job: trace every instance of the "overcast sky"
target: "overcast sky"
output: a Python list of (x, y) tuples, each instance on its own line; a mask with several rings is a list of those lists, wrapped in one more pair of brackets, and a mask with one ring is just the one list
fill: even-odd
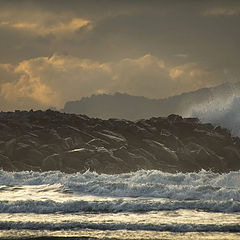
[(20, 0), (0, 0), (0, 110), (28, 109), (46, 108), (50, 106), (61, 108), (67, 100), (75, 100), (94, 94), (120, 92), (154, 98), (162, 98), (205, 87), (215, 86), (224, 82), (240, 80), (239, 58), (240, 54), (240, 0), (234, 0), (107, 0), (35, 0), (28, 1)]

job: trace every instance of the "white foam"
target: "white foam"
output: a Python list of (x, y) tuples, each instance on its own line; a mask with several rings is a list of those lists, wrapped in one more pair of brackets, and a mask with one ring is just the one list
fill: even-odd
[[(39, 173), (39, 172), (11, 172), (0, 171), (0, 181), (3, 186), (0, 189), (0, 212), (32, 212), (37, 213), (93, 211), (119, 212), (124, 211), (143, 211), (181, 209), (206, 209), (209, 211), (236, 212), (240, 212), (240, 171), (223, 174), (214, 173), (203, 170), (197, 173), (182, 173), (172, 174), (154, 170), (142, 170), (137, 172), (117, 175), (98, 174), (88, 171), (84, 173), (67, 174), (55, 171)], [(89, 201), (89, 195), (94, 197)]]
[(224, 101), (219, 102), (219, 99), (213, 99), (210, 103), (195, 107), (192, 110), (192, 115), (193, 117), (197, 117), (203, 122), (216, 124), (228, 129), (232, 132), (232, 134), (236, 136), (240, 136), (240, 97), (233, 96), (233, 97), (227, 100), (227, 101), (222, 100)]
[(117, 199), (113, 200), (96, 200), (92, 201), (86, 200), (77, 200), (73, 201), (57, 202), (52, 200), (40, 201), (35, 200), (15, 201), (0, 201), (0, 213), (32, 213), (41, 214), (60, 213), (64, 213), (95, 212), (99, 213), (100, 212), (116, 213), (121, 212), (141, 212), (160, 211), (167, 210), (190, 209), (195, 209), (207, 211), (212, 212), (223, 212), (227, 213), (236, 212), (240, 212), (240, 202), (231, 200), (225, 201), (216, 201), (190, 200), (186, 201), (172, 200), (171, 201), (162, 199), (160, 200), (138, 199), (137, 200), (131, 199)]

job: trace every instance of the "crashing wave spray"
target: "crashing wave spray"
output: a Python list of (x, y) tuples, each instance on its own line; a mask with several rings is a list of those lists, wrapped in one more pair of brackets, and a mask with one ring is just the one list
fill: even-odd
[(240, 95), (237, 90), (236, 83), (230, 83), (228, 84), (230, 89), (231, 95), (227, 96), (225, 95), (216, 96), (213, 92), (211, 101), (203, 105), (199, 105), (194, 107), (191, 114), (193, 117), (197, 117), (203, 122), (209, 122), (216, 125), (219, 125), (230, 130), (232, 134), (236, 136), (240, 136)]

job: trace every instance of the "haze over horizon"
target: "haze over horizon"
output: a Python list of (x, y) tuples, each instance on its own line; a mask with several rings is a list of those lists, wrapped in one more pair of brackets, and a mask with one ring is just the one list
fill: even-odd
[(0, 104), (0, 110), (4, 111), (17, 109), (44, 108), (53, 107), (62, 108), (65, 102), (72, 100), (78, 100), (93, 94), (122, 92), (127, 94), (152, 98), (163, 98), (206, 87), (215, 86), (225, 82), (235, 82), (240, 80), (239, 53), (240, 32), (239, 28), (240, 18), (240, 2), (236, 0), (206, 0), (198, 1), (182, 0), (160, 1), (154, 0), (130, 1), (98, 0), (79, 1), (73, 0), (65, 1), (61, 0), (41, 1), (14, 0), (8, 1), (0, 0)]

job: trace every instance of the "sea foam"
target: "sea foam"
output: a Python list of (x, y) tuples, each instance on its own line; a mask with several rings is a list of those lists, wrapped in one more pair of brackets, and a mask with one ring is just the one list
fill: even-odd
[(115, 175), (99, 174), (88, 171), (84, 173), (67, 174), (60, 172), (12, 172), (14, 173), (0, 171), (0, 181), (2, 185), (0, 188), (0, 213), (17, 213), (21, 212), (46, 213), (63, 212), (63, 213), (87, 211), (104, 212), (125, 212), (170, 210), (179, 209), (205, 209), (209, 211), (224, 212), (240, 212), (240, 171), (221, 174), (203, 170), (197, 173), (181, 173), (173, 174), (155, 170), (142, 170), (137, 172)]
[(234, 97), (227, 99), (225, 102), (224, 99), (221, 101), (218, 99), (214, 99), (210, 102), (206, 104), (200, 105), (196, 107), (193, 107), (191, 116), (192, 115), (194, 117), (198, 117), (202, 122), (209, 123), (209, 122), (216, 125), (219, 125), (230, 130), (232, 134), (236, 136), (240, 136), (240, 97), (232, 96)]

